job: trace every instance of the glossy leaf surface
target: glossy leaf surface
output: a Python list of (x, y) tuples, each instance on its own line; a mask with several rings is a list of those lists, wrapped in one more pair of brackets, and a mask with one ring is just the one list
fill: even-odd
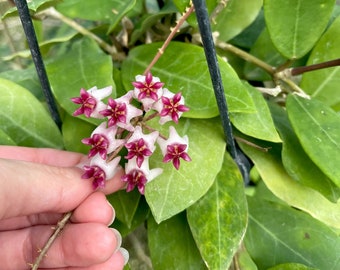
[(184, 213), (181, 213), (162, 223), (158, 224), (151, 218), (148, 219), (148, 236), (150, 252), (153, 265), (153, 269), (158, 270), (171, 269), (202, 270), (206, 268), (194, 241)]
[(329, 200), (336, 203), (340, 196), (340, 188), (335, 185), (318, 167), (308, 156), (302, 147), (288, 119), (286, 111), (278, 106), (272, 104), (270, 106), (275, 124), (283, 140), (282, 157), (282, 161), (285, 168), (290, 176), (301, 183), (314, 189), (319, 192)]
[[(340, 266), (340, 259), (339, 255), (340, 245), (339, 237), (336, 233), (326, 226), (305, 213), (282, 205), (257, 199), (248, 198), (249, 214), (249, 221), (248, 230), (245, 237), (245, 244), (248, 251), (260, 269), (265, 269), (280, 264), (294, 262), (299, 263), (312, 268), (321, 269), (338, 269)], [(263, 254), (270, 254), (270, 256), (263, 256)]]
[(39, 101), (25, 88), (10, 81), (0, 78), (0, 125), (2, 130), (18, 145), (22, 145), (34, 147), (41, 147), (62, 148), (63, 146), (62, 137), (60, 132), (47, 111)]
[(196, 203), (187, 210), (188, 221), (194, 238), (200, 252), (209, 269), (228, 269), (234, 255), (238, 249), (246, 229), (247, 221), (247, 208), (246, 199), (244, 193), (244, 186), (242, 178), (238, 168), (230, 156), (226, 152), (221, 171), (217, 176), (214, 183), (207, 193)]
[(0, 131), (0, 145), (16, 145), (16, 144), (1, 128)]
[(141, 197), (140, 193), (136, 190), (133, 191), (129, 193), (126, 192), (126, 190), (123, 190), (119, 191), (109, 195), (108, 198), (109, 202), (112, 204), (115, 209), (116, 217), (122, 222), (129, 228), (131, 225), (133, 218), (135, 214)]
[[(221, 9), (217, 14), (212, 24), (212, 31), (217, 31), (219, 34), (218, 38), (223, 41), (227, 41), (239, 34), (241, 32), (254, 21), (260, 10), (261, 9), (263, 0), (229, 0), (224, 8), (223, 3), (216, 1), (217, 5), (215, 9), (219, 7)], [(209, 14), (213, 17), (212, 13)]]
[(326, 105), (314, 99), (308, 100), (292, 95), (287, 98), (287, 110), (289, 119), (296, 134), (302, 146), (308, 155), (331, 180), (340, 188), (340, 154), (340, 116)]
[[(155, 219), (158, 223), (182, 211), (194, 203), (205, 194), (213, 183), (217, 174), (221, 169), (223, 158), (225, 151), (225, 143), (223, 139), (222, 131), (215, 126), (219, 124), (218, 119), (199, 120), (183, 118), (176, 127), (176, 129), (180, 136), (187, 135), (189, 138), (189, 149), (188, 153), (192, 160), (191, 162), (181, 161), (180, 169), (176, 170), (171, 163), (162, 163), (163, 158), (160, 152), (156, 150), (155, 155), (150, 161), (151, 167), (154, 168), (160, 167), (164, 170), (162, 175), (147, 184), (146, 189), (145, 196)], [(166, 125), (159, 131), (167, 137), (169, 125)]]
[[(251, 159), (254, 163), (261, 177), (270, 191), (281, 200), (294, 207), (302, 210), (308, 213), (315, 218), (334, 228), (340, 228), (340, 202), (336, 203), (333, 203), (328, 200), (317, 191), (294, 180), (290, 177), (284, 168), (280, 159), (281, 150), (277, 145), (265, 143), (266, 147), (271, 147), (267, 153), (243, 143), (240, 144), (241, 148)], [(260, 141), (256, 141), (255, 144), (262, 146), (264, 146)]]
[[(339, 84), (340, 70), (340, 66), (323, 69), (310, 72), (304, 73), (302, 77), (301, 86), (306, 93), (330, 106), (338, 112), (340, 109), (340, 89)], [(332, 24), (325, 34), (321, 38), (313, 50), (308, 60), (307, 65), (309, 65), (331, 60), (338, 59), (340, 55), (340, 17), (338, 17)]]
[(85, 6), (82, 0), (68, 0), (57, 6), (58, 10), (62, 13), (72, 18), (80, 18), (88, 20), (99, 21), (106, 21), (110, 22), (110, 26), (109, 33), (118, 24), (121, 19), (128, 11), (132, 9), (135, 4), (136, 0), (129, 0), (125, 1), (115, 0), (104, 0), (100, 2), (100, 5), (98, 5), (98, 1), (94, 0), (87, 0)]
[(264, 11), (266, 23), (272, 40), (279, 52), (284, 56), (290, 59), (295, 59), (300, 58), (310, 51), (325, 29), (332, 13), (335, 1), (331, 0), (264, 0)]
[(275, 127), (267, 104), (262, 94), (256, 89), (246, 82), (244, 85), (252, 98), (256, 108), (256, 113), (239, 113), (235, 112), (230, 114), (231, 120), (233, 124), (237, 129), (243, 133), (253, 137), (274, 142), (282, 142), (277, 132)]
[[(165, 83), (164, 87), (175, 93), (181, 92), (185, 99), (186, 104), (191, 110), (183, 115), (194, 118), (210, 118), (218, 115), (218, 110), (203, 49), (197, 46), (176, 42), (172, 42), (162, 56), (151, 70), (153, 76), (158, 77)], [(237, 76), (235, 72), (227, 63), (220, 59), (221, 74), (225, 88), (226, 98), (231, 112), (238, 112), (249, 113), (255, 110), (254, 105), (250, 96)], [(136, 75), (142, 74), (155, 55), (162, 44), (158, 43), (140, 46), (130, 51), (128, 58), (123, 64), (122, 71), (123, 84), (127, 90), (133, 89), (132, 83)]]

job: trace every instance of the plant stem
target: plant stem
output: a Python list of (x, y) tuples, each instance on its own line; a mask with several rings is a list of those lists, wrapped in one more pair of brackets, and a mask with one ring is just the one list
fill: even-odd
[(37, 270), (39, 266), (39, 265), (45, 256), (48, 250), (51, 246), (55, 240), (61, 232), (72, 215), (72, 212), (70, 211), (65, 214), (63, 218), (59, 221), (55, 230), (46, 243), (44, 247), (40, 252), (39, 256), (36, 259), (32, 267), (32, 270)]
[(117, 53), (117, 51), (115, 47), (110, 45), (93, 33), (71, 19), (65, 16), (59, 12), (54, 8), (50, 8), (41, 12), (41, 14), (46, 15), (59, 20), (63, 22), (79, 32), (80, 33), (85, 36), (87, 36), (94, 40), (98, 45), (112, 56), (113, 56), (114, 58)]
[(276, 68), (269, 65), (265, 62), (254, 56), (230, 44), (217, 40), (216, 41), (216, 46), (224, 50), (227, 50), (238, 56), (246, 61), (254, 64), (260, 67), (272, 76), (274, 76), (275, 72), (276, 72)]
[(42, 58), (38, 43), (32, 21), (27, 4), (26, 0), (14, 0), (17, 7), (20, 18), (26, 37), (36, 69), (43, 91), (48, 107), (52, 117), (56, 124), (60, 130), (62, 122), (51, 90), (51, 89), (44, 64)]
[(162, 55), (169, 44), (175, 35), (178, 31), (180, 27), (194, 10), (194, 6), (192, 4), (186, 11), (177, 23), (175, 27), (171, 29), (171, 31), (169, 35), (163, 44), (161, 48), (160, 48), (155, 56), (144, 72), (144, 75), (146, 75), (151, 69)]
[(340, 58), (337, 59), (328, 61), (311, 65), (308, 66), (296, 67), (289, 69), (292, 76), (294, 76), (302, 74), (306, 72), (308, 72), (321, 69), (337, 66), (340, 66)]

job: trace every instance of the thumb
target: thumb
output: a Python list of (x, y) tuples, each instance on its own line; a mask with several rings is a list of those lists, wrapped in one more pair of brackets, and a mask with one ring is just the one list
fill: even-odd
[[(73, 210), (93, 191), (91, 180), (81, 179), (82, 172), (81, 169), (74, 167), (63, 167), (25, 161), (0, 159), (0, 177), (2, 184), (0, 191), (0, 219), (46, 212), (54, 212), (61, 213)], [(107, 193), (111, 193), (121, 188), (124, 184), (120, 179), (123, 173), (121, 169), (110, 181), (107, 181), (107, 187), (103, 191)]]

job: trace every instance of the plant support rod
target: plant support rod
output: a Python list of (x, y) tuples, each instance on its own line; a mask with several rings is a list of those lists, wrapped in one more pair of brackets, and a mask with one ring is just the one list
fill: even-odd
[(245, 182), (247, 182), (249, 177), (249, 162), (240, 151), (237, 147), (234, 139), (232, 127), (229, 116), (228, 109), (223, 87), (221, 75), (217, 59), (216, 52), (211, 30), (210, 23), (205, 1), (203, 0), (193, 0), (194, 5), (199, 28), (206, 57), (208, 66), (215, 95), (222, 123), (224, 134), (228, 149), (232, 157), (235, 161), (239, 168), (243, 176)]
[(60, 129), (61, 126), (61, 119), (59, 114), (57, 108), (54, 98), (52, 94), (50, 85), (42, 58), (38, 43), (33, 25), (27, 4), (26, 0), (14, 0), (17, 7), (19, 15), (26, 37), (31, 53), (32, 57), (42, 88), (49, 110), (54, 121)]

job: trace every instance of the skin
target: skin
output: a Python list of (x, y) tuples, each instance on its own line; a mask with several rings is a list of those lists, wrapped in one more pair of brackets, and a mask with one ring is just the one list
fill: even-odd
[(114, 211), (112, 207), (107, 201), (105, 195), (117, 191), (125, 185), (121, 180), (123, 170), (118, 171), (114, 178), (107, 181), (105, 188), (99, 191), (93, 191), (90, 179), (81, 179), (82, 170), (75, 166), (85, 160), (82, 154), (50, 149), (41, 149), (18, 147), (0, 146), (0, 269), (12, 270), (30, 269), (28, 263), (32, 263), (37, 256), (39, 248), (43, 247), (53, 231), (52, 229), (62, 217), (64, 212), (74, 211), (70, 221), (48, 251), (47, 256), (40, 265), (40, 269), (114, 270), (123, 269), (124, 259), (119, 249), (120, 241), (113, 229), (108, 228), (114, 217)]

